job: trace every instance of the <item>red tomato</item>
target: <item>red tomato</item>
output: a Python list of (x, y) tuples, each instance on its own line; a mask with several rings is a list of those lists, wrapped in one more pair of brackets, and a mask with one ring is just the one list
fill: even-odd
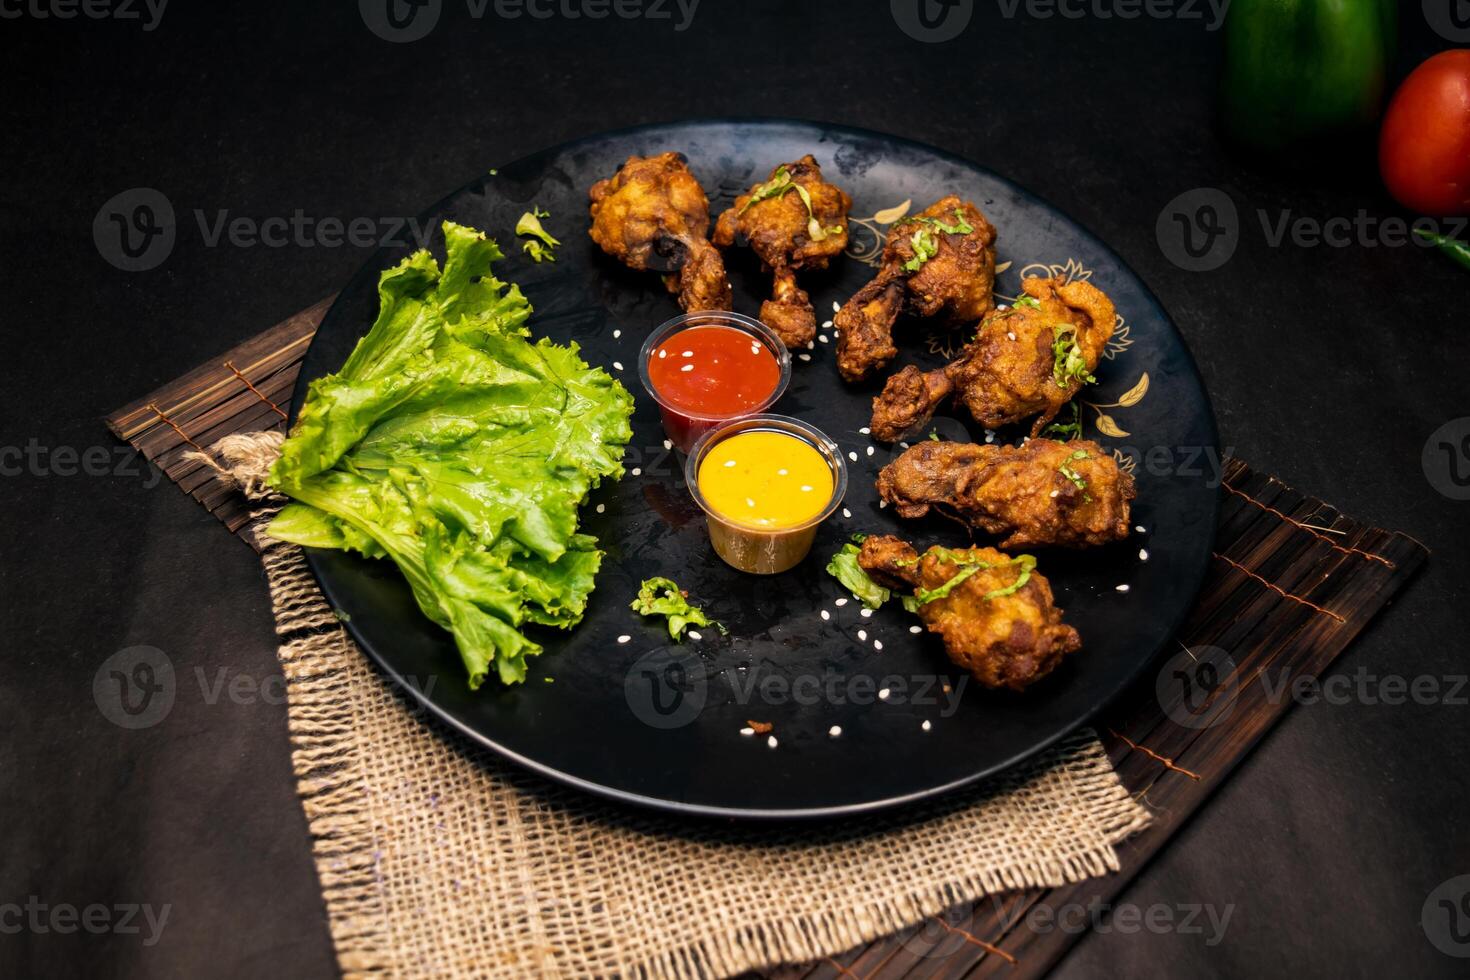
[(1380, 134), (1379, 157), (1381, 174), (1390, 193), (1404, 206), (1425, 215), (1470, 215), (1470, 49), (1444, 51), (1426, 60), (1405, 79), (1387, 109)]

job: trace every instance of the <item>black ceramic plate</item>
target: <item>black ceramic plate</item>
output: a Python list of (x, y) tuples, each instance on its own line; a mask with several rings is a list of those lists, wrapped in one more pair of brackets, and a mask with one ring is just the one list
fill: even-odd
[[(1163, 646), (1190, 604), (1209, 559), (1218, 502), (1209, 464), (1218, 443), (1210, 404), (1182, 338), (1152, 294), (1106, 245), (1008, 180), (939, 150), (864, 131), (788, 121), (709, 121), (656, 126), (583, 139), (497, 168), (426, 212), (425, 220), (453, 219), (498, 237), (508, 255), (497, 274), (520, 284), (535, 307), (534, 333), (581, 344), (585, 358), (610, 370), (638, 399), (626, 476), (597, 490), (584, 509), (584, 526), (608, 552), (585, 622), (569, 633), (530, 627), (546, 649), (522, 686), (469, 691), (450, 637), (421, 614), (394, 566), (329, 551), (310, 554), (312, 568), (363, 649), (436, 714), (474, 739), (540, 773), (607, 796), (674, 810), (735, 817), (819, 816), (870, 810), (943, 792), (1013, 765), (1082, 724), (1124, 688)], [(685, 152), (716, 213), (778, 163), (812, 153), (854, 200), (853, 251), (830, 270), (803, 278), (822, 321), (869, 277), (886, 228), (908, 201), (915, 212), (948, 192), (975, 200), (999, 231), (999, 294), (1014, 295), (1025, 273), (1086, 277), (1113, 297), (1122, 320), (1082, 411), (1087, 433), (1118, 453), (1138, 479), (1137, 532), (1124, 544), (1079, 554), (1041, 553), (1040, 566), (1085, 645), (1052, 676), (1020, 696), (981, 690), (948, 664), (936, 639), (910, 633), (913, 620), (894, 603), (865, 619), (823, 567), (853, 532), (897, 532), (918, 542), (964, 543), (961, 527), (938, 520), (906, 524), (878, 506), (873, 478), (895, 452), (861, 435), (878, 383), (852, 388), (838, 378), (830, 342), (800, 353), (789, 390), (774, 409), (816, 424), (855, 455), (845, 507), (822, 529), (810, 558), (789, 573), (769, 578), (746, 576), (720, 563), (682, 483), (680, 459), (666, 452), (656, 408), (637, 383), (637, 352), (646, 332), (680, 311), (656, 275), (631, 272), (600, 254), (587, 235), (587, 189), (633, 154)], [(337, 369), (375, 317), (378, 274), (409, 252), (382, 250), (353, 278), (329, 312), (305, 359), (295, 404), (310, 380)], [(641, 620), (627, 608), (642, 578), (672, 576), (730, 630), (673, 646), (659, 620)], [(555, 264), (535, 265), (522, 255), (511, 229), (532, 203), (550, 211), (548, 226), (563, 242)], [(899, 361), (935, 366), (958, 340), (917, 323), (902, 323)], [(770, 283), (748, 251), (729, 256), (736, 309), (755, 315)], [(940, 418), (935, 425), (945, 438), (985, 438), (974, 422)], [(740, 732), (749, 720), (774, 723), (778, 747)]]

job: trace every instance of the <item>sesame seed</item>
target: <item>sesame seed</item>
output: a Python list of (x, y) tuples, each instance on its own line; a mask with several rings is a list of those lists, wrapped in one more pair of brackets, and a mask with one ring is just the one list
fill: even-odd
[(798, 355), (799, 359), (804, 362), (810, 362), (812, 358), (810, 354), (804, 353)]
[(692, 364), (686, 364), (680, 368), (681, 372), (690, 372), (694, 369)]
[(697, 641), (702, 639), (702, 635), (698, 632), (693, 630), (689, 630), (687, 634), (689, 638)]
[(666, 358), (667, 354), (665, 350), (660, 349), (658, 353), (658, 358), (662, 359)]
[(852, 516), (850, 509), (844, 507), (842, 511), (844, 518), (851, 518)]
[(674, 447), (671, 441), (666, 438), (663, 442), (663, 448), (666, 450), (670, 450)]
[(864, 630), (860, 630), (857, 632), (857, 636), (860, 641), (867, 641), (867, 632)]
[(747, 737), (755, 735), (754, 729), (750, 727), (744, 727), (740, 729), (740, 734)]
[(1135, 526), (1134, 530), (1139, 533), (1145, 533), (1146, 529), (1141, 525), (1137, 525), (1139, 526)]
[(632, 639), (630, 635), (625, 634), (620, 636), (616, 639), (618, 643), (623, 644), (628, 642)]
[(840, 597), (835, 600), (834, 605), (840, 607), (846, 605), (849, 600), (845, 597)]
[(849, 459), (853, 462), (857, 462), (858, 458), (855, 451), (851, 451), (848, 453)]
[(830, 612), (824, 609), (820, 611), (820, 615), (821, 619), (825, 621), (829, 621), (831, 617)]
[(618, 361), (614, 361), (613, 365), (616, 370), (620, 371), (624, 370), (622, 363)]
[(803, 492), (812, 492), (814, 488), (809, 485), (802, 485), (799, 489)]
[(775, 749), (778, 745), (778, 741), (775, 735), (770, 735), (767, 740), (767, 744), (770, 749)]
[(860, 615), (865, 618), (871, 617), (873, 610), (870, 608), (865, 607), (860, 611)]
[(693, 356), (693, 351), (686, 350), (681, 353), (681, 357), (689, 358)]
[(751, 498), (746, 498), (745, 501), (748, 507), (753, 508), (755, 507), (755, 501)]
[(601, 514), (605, 512), (605, 505), (600, 503), (595, 508), (597, 513)]
[(876, 650), (880, 651), (883, 649), (883, 645), (881, 641), (875, 640), (873, 644), (875, 649)]
[(928, 720), (924, 720), (921, 725), (921, 730), (928, 733), (932, 728), (932, 723)]
[(1008, 339), (1014, 342), (1017, 338), (1014, 332), (1008, 332), (1007, 335)]
[(909, 632), (913, 634), (918, 634), (922, 632), (922, 627), (918, 625), (914, 625), (909, 627)]
[(1138, 554), (1140, 561), (1148, 561), (1149, 557), (1149, 552), (1145, 549), (1140, 549)]
[(886, 688), (882, 688), (878, 693), (878, 698), (881, 700), (887, 700), (890, 695), (890, 689)]
[(1129, 584), (1121, 584), (1116, 587), (1116, 591), (1121, 593), (1125, 593), (1129, 592), (1130, 588)]
[(780, 468), (782, 469), (778, 469), (778, 474), (783, 476), (788, 475), (789, 471), (784, 468)]
[(815, 348), (815, 341), (807, 341), (806, 347), (810, 350)]
[(620, 338), (622, 331), (619, 329), (615, 329), (613, 332), (613, 338), (616, 339)]
[(635, 477), (640, 476), (642, 472), (641, 468), (634, 467), (631, 471), (631, 475)]
[(829, 728), (828, 733), (829, 737), (836, 738), (842, 734), (842, 727), (834, 725)]
[(821, 343), (825, 344), (829, 343), (829, 337), (825, 334), (819, 334), (818, 339)]
[(901, 441), (899, 444), (902, 449), (906, 450), (910, 448), (910, 443)]
[(728, 468), (732, 468), (737, 465), (737, 461), (733, 459), (726, 461), (723, 465)]
[(752, 344), (751, 350), (753, 355), (758, 355), (761, 349), (759, 344)]
[(834, 313), (840, 312), (842, 306), (838, 302), (834, 301), (832, 305)]
[(866, 455), (870, 457), (874, 455), (875, 451), (874, 447), (870, 446), (866, 448)]
[(887, 506), (887, 500), (880, 500), (878, 503), (878, 506), (881, 510)]
[(859, 429), (859, 432), (866, 435), (871, 433), (871, 429), (868, 427), (863, 427)]
[(823, 322), (822, 327), (825, 329), (831, 329), (833, 326), (833, 320), (828, 320)]
[(1059, 490), (1052, 490), (1048, 496), (1052, 498), (1056, 498), (1059, 494)]

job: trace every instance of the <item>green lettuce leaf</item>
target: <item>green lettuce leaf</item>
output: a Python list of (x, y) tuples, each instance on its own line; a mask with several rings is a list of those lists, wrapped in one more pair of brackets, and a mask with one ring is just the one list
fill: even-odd
[(826, 571), (833, 576), (868, 608), (876, 609), (889, 600), (891, 593), (889, 589), (880, 585), (869, 576), (858, 563), (859, 546), (854, 543), (849, 543), (833, 556), (826, 567)]
[(272, 470), (272, 486), (294, 499), (274, 520), (268, 532), (281, 540), (390, 558), (400, 567), (425, 615), (453, 633), (473, 689), (493, 672), (506, 684), (525, 680), (527, 659), (542, 648), (520, 630), (528, 623), (569, 629), (582, 620), (602, 556), (593, 538), (578, 532), (579, 507), (603, 478), (622, 476), (622, 450), (631, 437), (632, 398), (615, 379), (583, 362), (576, 347), (529, 340), (530, 305), (517, 287), (496, 279), (490, 267), (503, 256), (496, 243), (473, 229), (445, 222), (446, 254), (442, 268), (428, 251), (420, 251), (380, 277), (378, 317), (339, 372), (312, 382), (301, 414)]
[(713, 626), (726, 633), (725, 627), (713, 621), (698, 607), (689, 603), (686, 594), (671, 580), (660, 576), (643, 581), (637, 598), (630, 604), (633, 610), (644, 616), (661, 615), (667, 617), (667, 627), (671, 637), (677, 642), (682, 642), (684, 632), (691, 626)]

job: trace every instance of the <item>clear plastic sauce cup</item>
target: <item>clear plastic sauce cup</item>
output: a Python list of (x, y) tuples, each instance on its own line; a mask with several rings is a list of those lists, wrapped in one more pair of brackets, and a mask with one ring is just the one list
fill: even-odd
[(660, 407), (666, 436), (682, 452), (688, 454), (701, 435), (723, 424), (763, 412), (779, 399), (790, 381), (791, 356), (778, 336), (761, 322), (735, 312), (705, 311), (684, 314), (661, 325), (647, 337), (640, 352), (640, 375), (643, 385)]
[(692, 497), (706, 514), (711, 544), (723, 560), (739, 570), (757, 574), (774, 574), (788, 570), (807, 557), (819, 526), (840, 504), (846, 491), (847, 469), (839, 448), (823, 433), (799, 419), (765, 413), (726, 424), (701, 436), (686, 459), (686, 480)]

